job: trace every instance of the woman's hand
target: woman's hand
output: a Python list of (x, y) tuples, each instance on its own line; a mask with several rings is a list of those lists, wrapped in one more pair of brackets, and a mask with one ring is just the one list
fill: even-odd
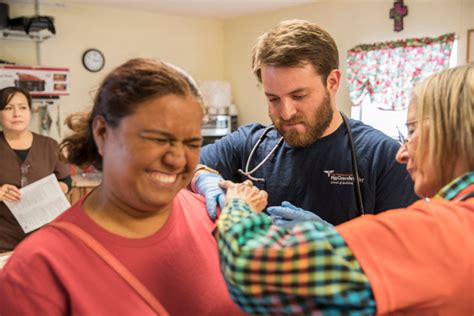
[(268, 202), (268, 195), (266, 191), (258, 189), (258, 188), (253, 186), (252, 181), (247, 180), (242, 183), (233, 183), (229, 181), (224, 181), (221, 185), (222, 187), (227, 189), (226, 196), (226, 203), (234, 198), (239, 198), (245, 200), (255, 212), (261, 212), (266, 206)]
[(21, 197), (21, 195), (20, 191), (16, 186), (9, 184), (5, 184), (0, 187), (0, 201), (4, 201), (13, 202), (20, 201)]
[(69, 190), (69, 189), (68, 185), (64, 182), (59, 181), (59, 183), (61, 190), (64, 194), (67, 194)]

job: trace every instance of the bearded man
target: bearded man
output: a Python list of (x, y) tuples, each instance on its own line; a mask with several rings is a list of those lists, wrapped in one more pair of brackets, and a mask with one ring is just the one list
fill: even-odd
[(236, 182), (251, 179), (255, 186), (268, 192), (268, 212), (274, 217), (275, 223), (290, 227), (297, 221), (319, 219), (311, 213), (302, 211), (298, 207), (311, 211), (327, 222), (337, 225), (358, 216), (369, 213), (374, 214), (390, 209), (408, 206), (417, 199), (413, 189), (413, 184), (403, 165), (397, 163), (393, 158), (400, 147), (398, 142), (379, 131), (358, 121), (346, 118), (336, 107), (336, 96), (341, 78), (338, 49), (334, 40), (329, 33), (314, 23), (300, 20), (291, 20), (282, 22), (258, 38), (253, 50), (252, 64), (254, 73), (261, 84), (267, 99), (269, 115), (274, 125), (270, 128), (257, 124), (244, 125), (230, 135), (202, 148), (200, 159), (201, 163), (216, 170), (218, 174), (204, 167), (197, 170), (192, 183), (193, 190), (205, 196), (209, 213), (214, 219), (217, 215), (216, 205), (223, 207), (225, 192), (218, 185), (222, 178)]

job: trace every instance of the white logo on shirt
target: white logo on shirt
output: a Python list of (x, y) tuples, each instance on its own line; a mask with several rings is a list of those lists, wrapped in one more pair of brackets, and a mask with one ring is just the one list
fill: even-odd
[[(323, 171), (327, 176), (329, 178), (330, 184), (341, 185), (353, 185), (355, 181), (355, 176), (351, 173), (339, 173), (334, 171), (336, 170), (323, 170)], [(363, 183), (364, 179), (365, 178), (359, 178), (359, 182)]]

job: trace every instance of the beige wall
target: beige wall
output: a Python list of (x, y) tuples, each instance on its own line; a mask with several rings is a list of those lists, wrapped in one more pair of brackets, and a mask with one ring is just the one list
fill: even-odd
[[(338, 107), (345, 112), (350, 114), (350, 105), (345, 78), (345, 65), (346, 51), (357, 44), (424, 36), (436, 36), (455, 31), (459, 36), (459, 63), (465, 62), (466, 46), (466, 30), (474, 27), (474, 0), (404, 0), (409, 8), (409, 15), (405, 19), (405, 30), (398, 33), (393, 31), (393, 21), (388, 18), (389, 11), (393, 4), (393, 0), (322, 0), (316, 3), (223, 21), (178, 17), (143, 11), (119, 9), (87, 5), (73, 5), (59, 6), (43, 5), (40, 9), (41, 14), (54, 16), (58, 35), (41, 44), (42, 64), (48, 66), (69, 67), (71, 72), (71, 95), (61, 99), (61, 118), (72, 112), (83, 110), (91, 104), (92, 95), (103, 76), (114, 67), (132, 57), (158, 57), (174, 62), (186, 69), (198, 80), (226, 80), (231, 83), (233, 99), (239, 110), (239, 123), (259, 122), (269, 123), (265, 98), (250, 69), (251, 49), (256, 38), (281, 20), (293, 18), (305, 19), (319, 23), (333, 35), (339, 47), (343, 79), (337, 99)], [(23, 64), (36, 64), (35, 43), (0, 39), (0, 58)], [(82, 67), (81, 56), (85, 50), (92, 47), (100, 49), (106, 56), (106, 68), (96, 74), (88, 72)], [(34, 14), (33, 5), (16, 3), (10, 5), (10, 17)]]
[[(223, 44), (223, 22), (215, 20), (186, 18), (139, 11), (116, 9), (108, 7), (68, 5), (64, 7), (45, 5), (40, 8), (40, 14), (54, 16), (57, 35), (41, 43), (42, 66), (70, 67), (71, 87), (71, 95), (61, 98), (61, 118), (72, 112), (80, 111), (91, 105), (93, 93), (104, 76), (112, 69), (132, 57), (158, 57), (177, 64), (188, 71), (198, 80), (223, 80), (224, 59)], [(12, 40), (0, 40), (0, 58), (22, 64), (36, 65), (35, 45), (33, 42)], [(89, 48), (99, 48), (107, 58), (105, 68), (97, 73), (88, 72), (82, 65), (82, 53)], [(34, 14), (33, 5), (10, 3), (10, 17)]]
[(250, 51), (256, 38), (281, 20), (297, 18), (309, 20), (317, 23), (330, 32), (338, 44), (343, 80), (337, 98), (338, 108), (350, 115), (350, 102), (345, 79), (345, 69), (347, 50), (359, 44), (393, 40), (415, 37), (436, 36), (451, 32), (459, 34), (459, 47), (458, 62), (464, 64), (466, 52), (466, 29), (474, 27), (474, 0), (405, 0), (409, 8), (409, 14), (404, 20), (404, 30), (400, 32), (393, 32), (393, 20), (388, 18), (390, 9), (393, 5), (393, 0), (369, 0), (365, 1), (335, 0), (323, 0), (317, 3), (299, 6), (288, 9), (234, 19), (225, 22), (225, 78), (231, 82), (235, 102), (239, 110), (239, 124), (257, 121), (264, 123), (269, 123), (265, 99), (261, 89), (257, 87), (257, 82), (250, 70), (251, 56)]

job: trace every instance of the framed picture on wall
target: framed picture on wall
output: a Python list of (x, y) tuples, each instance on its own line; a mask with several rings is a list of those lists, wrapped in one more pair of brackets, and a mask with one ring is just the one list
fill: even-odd
[(474, 29), (471, 29), (467, 31), (467, 53), (466, 58), (468, 63), (471, 62), (471, 63), (474, 62)]

